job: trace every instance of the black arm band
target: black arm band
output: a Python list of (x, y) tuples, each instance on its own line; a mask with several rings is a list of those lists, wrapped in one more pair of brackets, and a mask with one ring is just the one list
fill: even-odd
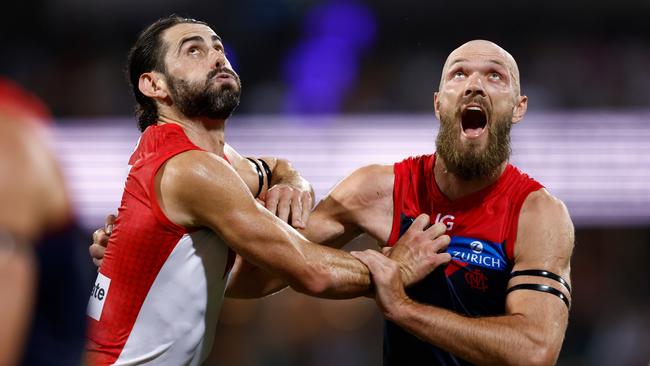
[(258, 159), (262, 165), (266, 173), (267, 179), (267, 187), (269, 188), (271, 187), (272, 173), (268, 164), (262, 159)]
[(257, 198), (260, 194), (262, 190), (263, 186), (263, 173), (260, 167), (257, 162), (253, 159), (249, 157), (247, 157), (248, 160), (252, 162), (256, 169), (258, 174), (258, 181), (259, 187), (257, 192), (254, 197)]
[(570, 309), (569, 299), (560, 291), (550, 286), (539, 284), (531, 284), (525, 283), (527, 284), (519, 284), (512, 287), (507, 290), (506, 293), (507, 294), (513, 291), (520, 290), (530, 290), (549, 293), (558, 296), (564, 302), (568, 309)]
[(563, 285), (571, 294), (571, 289), (569, 284), (560, 276), (554, 273), (545, 270), (531, 269), (529, 270), (524, 270), (512, 272), (510, 275), (511, 278), (518, 276), (532, 276), (543, 277), (551, 279), (556, 281)]

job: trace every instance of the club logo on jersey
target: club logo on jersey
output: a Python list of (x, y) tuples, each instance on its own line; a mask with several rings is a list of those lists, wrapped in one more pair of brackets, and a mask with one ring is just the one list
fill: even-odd
[(487, 291), (488, 287), (487, 283), (488, 281), (487, 277), (481, 270), (475, 269), (476, 270), (467, 271), (465, 274), (465, 279), (469, 286), (473, 289), (478, 290), (483, 292)]
[(87, 315), (94, 319), (98, 321), (100, 320), (106, 298), (108, 295), (111, 279), (107, 277), (100, 273), (99, 272), (94, 285), (91, 290), (90, 297), (87, 309)]
[(507, 259), (502, 245), (498, 243), (494, 243), (489, 241), (456, 236), (452, 236), (451, 241), (448, 247), (447, 252), (451, 255), (453, 260), (488, 269), (504, 271), (507, 266)]
[(438, 213), (435, 220), (435, 224), (441, 222), (447, 226), (447, 231), (453, 230), (452, 229), (454, 224), (453, 220), (455, 219), (455, 216), (451, 215), (446, 215), (442, 216), (442, 214)]

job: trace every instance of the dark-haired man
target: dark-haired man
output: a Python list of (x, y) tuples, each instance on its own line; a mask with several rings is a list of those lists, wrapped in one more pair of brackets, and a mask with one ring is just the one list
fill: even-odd
[[(366, 266), (348, 253), (312, 243), (254, 200), (262, 191), (264, 173), (260, 167), (259, 179), (249, 183), (234, 169), (246, 164), (250, 173), (251, 165), (225, 143), (225, 122), (238, 103), (241, 85), (238, 77), (229, 64), (219, 37), (204, 22), (169, 16), (154, 23), (141, 34), (130, 53), (128, 71), (139, 107), (138, 116), (143, 134), (133, 155), (119, 213), (89, 301), (89, 359), (92, 364), (140, 364), (197, 365), (208, 356), (226, 284), (231, 295), (241, 297), (264, 294), (274, 289), (274, 280), (264, 282), (269, 271), (301, 292), (322, 297), (350, 297), (369, 292), (370, 276)], [(447, 254), (437, 254), (449, 243), (442, 224), (428, 227), (428, 216), (422, 215), (390, 256), (401, 263), (405, 282), (414, 283), (451, 257)], [(244, 258), (229, 276), (235, 256), (232, 250)], [(266, 172), (276, 172), (280, 163), (270, 159)], [(302, 217), (304, 212), (291, 209), (292, 219)]]

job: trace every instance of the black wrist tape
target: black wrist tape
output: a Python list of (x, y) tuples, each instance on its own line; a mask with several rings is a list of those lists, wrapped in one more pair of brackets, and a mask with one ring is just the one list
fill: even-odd
[(258, 174), (258, 181), (259, 187), (257, 192), (254, 197), (257, 198), (260, 194), (262, 190), (263, 186), (263, 173), (260, 167), (256, 161), (252, 158), (248, 157), (247, 159), (252, 162), (256, 169)]

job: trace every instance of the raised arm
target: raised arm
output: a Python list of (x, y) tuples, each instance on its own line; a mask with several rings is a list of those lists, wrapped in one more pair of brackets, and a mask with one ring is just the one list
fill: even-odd
[[(422, 339), (472, 363), (502, 365), (553, 365), (556, 361), (560, 351), (568, 321), (568, 307), (562, 299), (552, 292), (558, 291), (571, 300), (569, 292), (558, 280), (534, 276), (514, 276), (507, 287), (511, 289), (520, 284), (546, 285), (554, 289), (544, 292), (528, 289), (512, 290), (506, 298), (506, 315), (502, 316), (473, 318), (457, 314), (448, 310), (417, 303), (406, 296), (394, 263), (372, 253), (353, 253), (364, 261), (372, 271), (377, 289), (377, 301), (387, 318)], [(574, 228), (564, 204), (543, 189), (529, 195), (524, 204), (520, 215), (515, 253), (515, 265), (513, 271), (534, 270), (543, 270), (559, 275), (570, 285), (570, 260), (574, 243)]]

